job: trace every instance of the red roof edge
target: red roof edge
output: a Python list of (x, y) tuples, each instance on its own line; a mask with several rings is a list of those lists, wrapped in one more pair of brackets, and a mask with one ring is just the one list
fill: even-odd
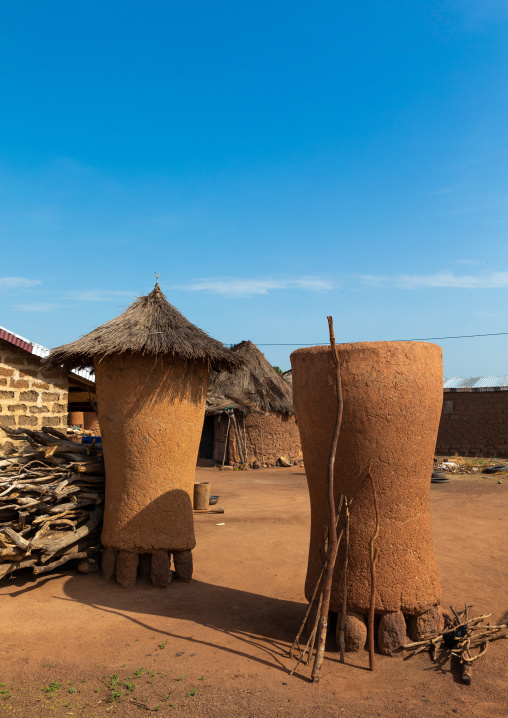
[(33, 345), (27, 342), (5, 330), (0, 329), (0, 338), (7, 342), (16, 346), (30, 353), (33, 353)]

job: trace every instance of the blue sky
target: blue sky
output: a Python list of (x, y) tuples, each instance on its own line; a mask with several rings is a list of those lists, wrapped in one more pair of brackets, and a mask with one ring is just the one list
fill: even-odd
[[(508, 4), (503, 0), (320, 2), (208, 2), (61, 0), (3, 3), (0, 22), (0, 325), (49, 347), (71, 340), (116, 315), (138, 295), (152, 290), (155, 271), (167, 296), (190, 320), (227, 344), (249, 339), (259, 344), (294, 343), (294, 347), (261, 346), (269, 360), (287, 370), (290, 351), (298, 345), (327, 342), (327, 314), (333, 314), (338, 341), (371, 341), (508, 331)], [(508, 374), (508, 336), (442, 341), (446, 376)]]

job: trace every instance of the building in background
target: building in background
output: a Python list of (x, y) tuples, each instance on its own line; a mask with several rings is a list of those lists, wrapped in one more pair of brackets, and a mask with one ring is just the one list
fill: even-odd
[(232, 351), (239, 354), (244, 361), (244, 368), (229, 374), (216, 372), (211, 376), (207, 399), (207, 405), (199, 456), (219, 462), (248, 464), (256, 460), (265, 465), (276, 465), (282, 457), (293, 463), (301, 458), (301, 444), (293, 407), (291, 383), (287, 381), (269, 363), (257, 347), (251, 341), (244, 341), (232, 347)]
[(508, 457), (508, 376), (498, 376), (455, 378), (444, 379), (444, 400), (437, 442), (436, 455), (454, 455), (484, 457)]
[(57, 369), (42, 371), (41, 365), (49, 350), (0, 326), (0, 427), (40, 429), (44, 426), (63, 428), (68, 427), (69, 407), (73, 407), (72, 398), (79, 396), (82, 410), (91, 413), (95, 386), (93, 373), (83, 370), (65, 373)]

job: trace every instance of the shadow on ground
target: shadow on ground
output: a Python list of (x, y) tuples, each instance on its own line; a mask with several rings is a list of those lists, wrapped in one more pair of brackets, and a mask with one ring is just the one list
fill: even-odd
[[(104, 581), (100, 575), (89, 576), (74, 575), (65, 583), (64, 592), (66, 596), (59, 599), (79, 602), (102, 612), (112, 613), (158, 634), (162, 639), (175, 638), (188, 641), (194, 645), (205, 645), (287, 671), (287, 665), (281, 662), (281, 658), (287, 658), (287, 651), (293, 640), (305, 613), (306, 604), (274, 598), (194, 580), (188, 584), (174, 580), (167, 589), (158, 589), (138, 578), (136, 586), (131, 589), (124, 589), (116, 584)], [(215, 640), (210, 632), (196, 630), (186, 622), (193, 623), (224, 635)], [(227, 635), (236, 640), (232, 644)]]

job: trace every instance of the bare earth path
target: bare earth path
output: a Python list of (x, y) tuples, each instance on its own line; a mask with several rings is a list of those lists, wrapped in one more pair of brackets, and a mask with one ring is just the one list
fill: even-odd
[[(304, 470), (293, 468), (243, 472), (197, 469), (197, 478), (210, 481), (227, 513), (196, 517), (195, 581), (188, 585), (173, 582), (168, 589), (156, 589), (144, 582), (131, 591), (104, 582), (99, 575), (54, 573), (33, 581), (31, 574), (0, 583), (2, 626), (2, 661), (0, 711), (15, 716), (138, 716), (150, 713), (163, 716), (285, 717), (458, 716), (477, 717), (508, 716), (508, 640), (495, 642), (474, 666), (472, 686), (462, 685), (454, 667), (433, 665), (425, 653), (408, 660), (377, 657), (377, 672), (369, 673), (367, 653), (341, 666), (336, 651), (328, 651), (319, 685), (308, 683), (309, 669), (303, 668), (299, 676), (289, 677), (287, 653), (305, 610), (303, 591), (308, 540), (309, 509)], [(431, 495), (434, 541), (443, 584), (443, 605), (473, 603), (478, 614), (492, 611), (495, 620), (508, 618), (508, 478), (498, 485), (499, 476), (457, 475), (446, 485), (432, 486)]]

